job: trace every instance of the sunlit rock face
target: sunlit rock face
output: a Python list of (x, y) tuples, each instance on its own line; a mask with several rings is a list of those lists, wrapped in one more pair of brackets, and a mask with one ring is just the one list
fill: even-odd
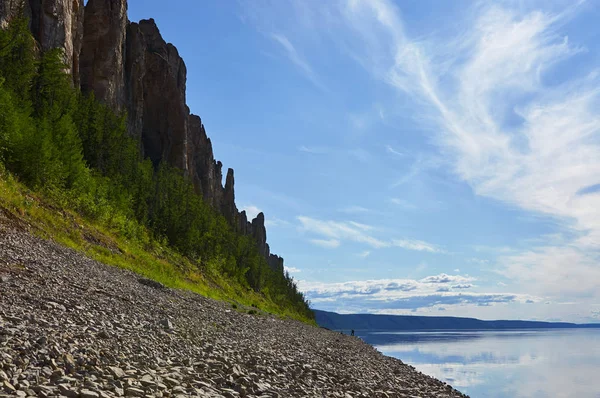
[(31, 17), (31, 10), (30, 6), (29, 1), (25, 0), (0, 0), (0, 28), (4, 29), (7, 27), (10, 20), (21, 12), (21, 9), (29, 19)]
[(74, 85), (86, 93), (93, 93), (96, 98), (117, 112), (127, 112), (129, 134), (138, 140), (141, 151), (157, 166), (161, 161), (180, 169), (193, 183), (196, 190), (210, 206), (220, 213), (237, 232), (254, 237), (260, 252), (272, 269), (283, 272), (283, 259), (271, 253), (267, 243), (264, 214), (260, 213), (254, 220), (248, 220), (245, 211), (239, 212), (235, 202), (234, 169), (228, 169), (223, 186), (223, 164), (214, 158), (212, 145), (200, 117), (191, 114), (186, 102), (186, 87), (187, 71), (185, 63), (175, 46), (165, 41), (153, 18), (135, 23), (127, 19), (127, 0), (89, 0), (84, 8), (84, 0), (0, 0), (0, 27), (7, 27), (10, 19), (22, 12), (31, 20), (30, 28), (42, 52), (55, 48), (63, 48), (68, 71), (72, 74)]
[(124, 78), (125, 44), (128, 21), (127, 16), (127, 2), (123, 0), (89, 0), (85, 8), (83, 28), (83, 45), (80, 58), (81, 86), (82, 91), (86, 93), (93, 92), (96, 98), (109, 105), (118, 112), (122, 110), (126, 102)]
[(10, 20), (21, 13), (30, 19), (30, 28), (42, 51), (46, 51), (57, 47), (64, 51), (64, 60), (68, 70), (72, 74), (75, 86), (79, 86), (80, 78), (79, 69), (83, 35), (84, 9), (83, 0), (0, 0), (0, 28), (6, 28)]

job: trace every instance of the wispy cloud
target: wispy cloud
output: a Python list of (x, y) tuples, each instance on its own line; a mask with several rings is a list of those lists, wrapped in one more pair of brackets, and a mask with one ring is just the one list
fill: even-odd
[(462, 283), (471, 282), (475, 280), (475, 278), (469, 276), (451, 275), (446, 274), (442, 273), (442, 274), (430, 276), (424, 278), (420, 280), (420, 282), (428, 284), (432, 283), (439, 284), (458, 283)]
[(404, 239), (381, 239), (373, 236), (373, 232), (377, 232), (377, 228), (372, 226), (352, 221), (343, 221), (321, 220), (304, 216), (300, 216), (296, 218), (300, 221), (302, 231), (307, 232), (327, 238), (327, 241), (315, 240), (311, 241), (322, 246), (327, 246), (322, 242), (336, 242), (336, 244), (331, 243), (328, 247), (338, 247), (343, 241), (347, 241), (364, 244), (374, 249), (395, 247), (402, 248), (407, 250), (422, 251), (433, 253), (444, 253), (444, 251), (435, 245), (424, 241)]
[(326, 88), (316, 74), (311, 66), (286, 36), (280, 33), (271, 33), (271, 38), (283, 48), (287, 57), (302, 73), (306, 78), (318, 88), (325, 91), (327, 90)]
[(360, 253), (358, 253), (358, 257), (362, 258), (366, 258), (372, 253), (369, 251), (364, 251)]
[(440, 253), (444, 251), (432, 244), (423, 241), (415, 240), (397, 239), (392, 241), (392, 245), (403, 248), (408, 250), (423, 251), (434, 253)]
[(489, 306), (497, 304), (533, 301), (537, 303), (543, 299), (535, 296), (510, 293), (484, 293), (467, 291), (475, 287), (471, 282), (476, 279), (468, 276), (453, 276), (445, 274), (429, 276), (420, 280), (406, 279), (388, 279), (353, 281), (337, 283), (330, 283), (299, 281), (299, 287), (318, 308), (334, 310), (351, 307), (367, 309), (371, 312), (385, 313), (400, 309), (408, 310), (441, 306), (445, 307), (470, 305), (481, 306)]
[(406, 156), (406, 154), (393, 148), (392, 146), (388, 145), (386, 145), (386, 152), (397, 156), (402, 157)]
[(265, 219), (265, 226), (268, 227), (286, 227), (292, 225), (289, 221), (275, 217), (269, 217)]
[(339, 209), (338, 211), (343, 213), (354, 214), (358, 214), (371, 213), (372, 211), (371, 209), (360, 206), (359, 206), (353, 205), (355, 206), (349, 206)]
[[(344, 4), (343, 12), (362, 46), (362, 64), (376, 76), (401, 92), (420, 99), (421, 118), (433, 121), (435, 142), (452, 160), (455, 173), (470, 185), (477, 194), (493, 198), (532, 211), (564, 219), (564, 227), (576, 230), (580, 236), (561, 246), (543, 246), (519, 255), (505, 258), (507, 276), (547, 292), (585, 291), (600, 296), (600, 287), (590, 286), (587, 282), (598, 278), (597, 252), (600, 248), (600, 195), (595, 194), (600, 168), (600, 112), (600, 75), (593, 68), (586, 74), (570, 74), (562, 81), (552, 81), (546, 73), (584, 50), (559, 33), (565, 18), (571, 16), (578, 3), (561, 12), (537, 11), (523, 12), (503, 7), (502, 3), (480, 4), (472, 21), (464, 21), (467, 28), (455, 38), (433, 37), (430, 42), (412, 40), (405, 32), (400, 12), (390, 0), (352, 0)], [(403, 184), (418, 173), (418, 168), (414, 167), (394, 185)]]
[(302, 230), (334, 240), (338, 241), (345, 240), (365, 244), (375, 248), (389, 247), (389, 243), (370, 236), (369, 231), (371, 227), (354, 222), (342, 222), (326, 220), (321, 220), (304, 216), (299, 216), (298, 219), (300, 221)]
[(325, 154), (329, 153), (329, 149), (324, 147), (311, 147), (303, 145), (297, 148), (301, 152), (303, 152), (313, 154)]
[(322, 239), (311, 239), (310, 242), (318, 246), (325, 248), (336, 248), (340, 246), (340, 241), (336, 239), (326, 239), (328, 240)]
[(302, 271), (301, 269), (291, 266), (285, 266), (285, 271), (286, 271), (291, 274), (296, 273), (301, 273)]
[(401, 207), (408, 210), (416, 209), (417, 207), (413, 204), (403, 199), (399, 198), (390, 198), (389, 201), (393, 204)]

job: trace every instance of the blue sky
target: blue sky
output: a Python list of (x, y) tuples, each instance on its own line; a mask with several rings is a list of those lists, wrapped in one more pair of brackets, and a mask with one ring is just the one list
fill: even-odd
[(216, 157), (236, 171), (236, 202), (249, 213), (265, 212), (270, 248), (285, 258), (286, 265), (315, 308), (345, 312), (471, 316), (486, 319), (510, 318), (600, 322), (600, 52), (600, 1), (488, 1), (298, 0), (186, 1), (130, 0), (130, 20), (154, 17), (165, 39), (177, 46), (188, 67), (187, 101), (192, 111), (201, 116), (213, 143)]

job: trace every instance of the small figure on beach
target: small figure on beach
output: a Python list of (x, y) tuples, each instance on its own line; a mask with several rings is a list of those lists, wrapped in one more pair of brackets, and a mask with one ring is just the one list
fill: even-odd
[(351, 332), (351, 336), (354, 336), (355, 334), (354, 330), (352, 328)]

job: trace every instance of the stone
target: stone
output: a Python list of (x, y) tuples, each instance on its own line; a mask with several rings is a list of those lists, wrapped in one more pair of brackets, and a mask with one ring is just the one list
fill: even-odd
[(165, 318), (160, 321), (160, 325), (164, 328), (168, 330), (170, 330), (174, 328), (172, 323), (169, 319)]
[(12, 393), (16, 392), (16, 388), (8, 381), (6, 379), (2, 384), (4, 388), (4, 390), (10, 393), (11, 391)]
[(66, 397), (71, 398), (77, 398), (79, 397), (79, 393), (75, 390), (70, 388), (70, 385), (60, 384), (58, 386), (60, 394)]
[(99, 394), (96, 392), (86, 389), (82, 389), (80, 392), (80, 398), (99, 398)]
[(134, 387), (130, 387), (126, 389), (125, 394), (126, 396), (139, 397), (143, 397), (145, 394), (143, 390)]
[(115, 379), (120, 379), (124, 377), (125, 377), (126, 374), (125, 373), (121, 368), (113, 366), (111, 366), (107, 368), (109, 371)]
[(155, 289), (165, 289), (165, 286), (161, 283), (150, 279), (144, 278), (140, 278), (139, 277), (138, 282), (146, 286), (148, 286)]

